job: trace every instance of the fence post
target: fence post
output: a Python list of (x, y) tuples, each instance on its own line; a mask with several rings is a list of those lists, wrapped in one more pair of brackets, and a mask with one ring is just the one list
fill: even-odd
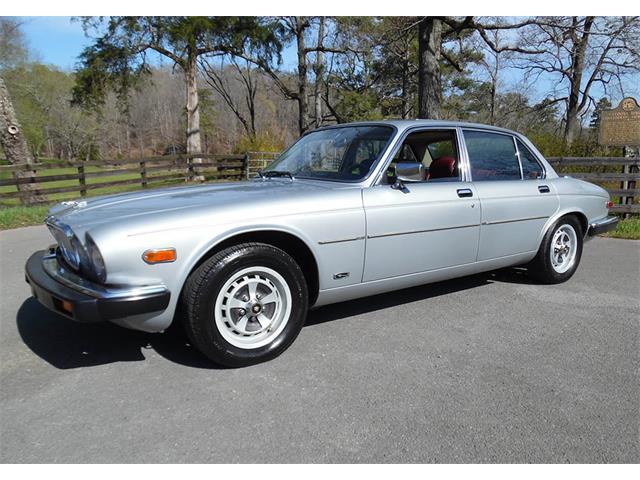
[(139, 162), (140, 167), (141, 185), (144, 188), (148, 187), (147, 186), (147, 181), (146, 162), (144, 161), (140, 161), (142, 162)]
[[(621, 182), (620, 186), (622, 190), (631, 190), (636, 188), (636, 182), (633, 180), (626, 180), (626, 179)], [(634, 205), (634, 195), (624, 195), (620, 197), (620, 203), (623, 205)], [(630, 147), (626, 146), (623, 148), (623, 152), (625, 159), (633, 158), (637, 158), (634, 149)], [(622, 173), (626, 174), (637, 173), (637, 166), (633, 165), (624, 165), (622, 169)], [(623, 218), (629, 218), (631, 215), (631, 213), (623, 213)]]
[(250, 179), (250, 155), (248, 151), (244, 153), (243, 165), (244, 175), (247, 180)]
[(187, 158), (187, 181), (190, 182), (194, 180), (195, 176), (195, 171), (193, 162), (193, 158), (189, 155)]
[(85, 169), (84, 165), (78, 165), (77, 167), (79, 183), (80, 185), (80, 194), (82, 197), (86, 196), (87, 191), (86, 188), (86, 184)]

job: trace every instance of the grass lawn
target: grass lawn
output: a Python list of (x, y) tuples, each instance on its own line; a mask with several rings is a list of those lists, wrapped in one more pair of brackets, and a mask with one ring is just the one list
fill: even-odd
[(21, 206), (14, 206), (12, 207), (0, 208), (0, 230), (4, 230), (26, 226), (42, 224), (48, 212), (49, 206), (33, 206), (29, 207)]
[(625, 220), (621, 220), (618, 225), (617, 229), (611, 232), (604, 234), (603, 236), (607, 237), (629, 239), (640, 240), (640, 217), (632, 217)]

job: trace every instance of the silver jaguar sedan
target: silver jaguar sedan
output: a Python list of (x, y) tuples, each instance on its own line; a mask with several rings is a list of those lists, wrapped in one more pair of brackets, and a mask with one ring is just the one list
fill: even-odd
[(484, 125), (442, 121), (410, 120), (342, 124), (308, 132), (254, 179), (244, 182), (199, 185), (123, 194), (61, 204), (52, 208), (46, 222), (58, 245), (33, 254), (26, 263), (26, 276), (35, 297), (48, 308), (79, 322), (111, 321), (126, 327), (152, 332), (164, 331), (173, 321), (181, 322), (193, 345), (214, 362), (229, 366), (243, 366), (271, 359), (285, 350), (299, 334), (309, 308), (510, 266), (525, 265), (535, 280), (552, 284), (568, 280), (578, 268), (585, 238), (616, 228), (617, 218), (607, 214), (611, 205), (607, 191), (590, 183), (558, 175), (528, 139), (515, 132)]

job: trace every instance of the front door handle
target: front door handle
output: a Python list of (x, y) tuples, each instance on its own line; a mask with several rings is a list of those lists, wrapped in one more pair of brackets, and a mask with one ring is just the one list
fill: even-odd
[(539, 193), (549, 193), (550, 191), (549, 187), (546, 185), (542, 185), (538, 186)]
[(464, 188), (466, 189), (459, 189), (457, 190), (457, 194), (460, 198), (471, 197), (473, 196), (472, 190), (470, 189)]

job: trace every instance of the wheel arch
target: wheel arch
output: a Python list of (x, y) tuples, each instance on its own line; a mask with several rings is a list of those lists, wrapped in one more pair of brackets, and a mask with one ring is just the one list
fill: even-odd
[(541, 234), (538, 243), (539, 247), (542, 241), (545, 236), (549, 230), (560, 218), (568, 216), (573, 216), (577, 218), (580, 223), (582, 230), (582, 237), (585, 238), (588, 232), (589, 223), (588, 219), (586, 215), (582, 210), (575, 208), (569, 208), (558, 212), (549, 218), (544, 227)]
[(283, 250), (293, 258), (303, 271), (309, 294), (309, 306), (313, 305), (317, 299), (319, 290), (319, 271), (316, 257), (312, 250), (302, 238), (290, 232), (273, 228), (260, 229), (235, 232), (219, 240), (212, 245), (194, 262), (189, 271), (186, 278), (203, 263), (212, 256), (226, 248), (244, 243), (250, 243), (254, 242), (267, 244)]

